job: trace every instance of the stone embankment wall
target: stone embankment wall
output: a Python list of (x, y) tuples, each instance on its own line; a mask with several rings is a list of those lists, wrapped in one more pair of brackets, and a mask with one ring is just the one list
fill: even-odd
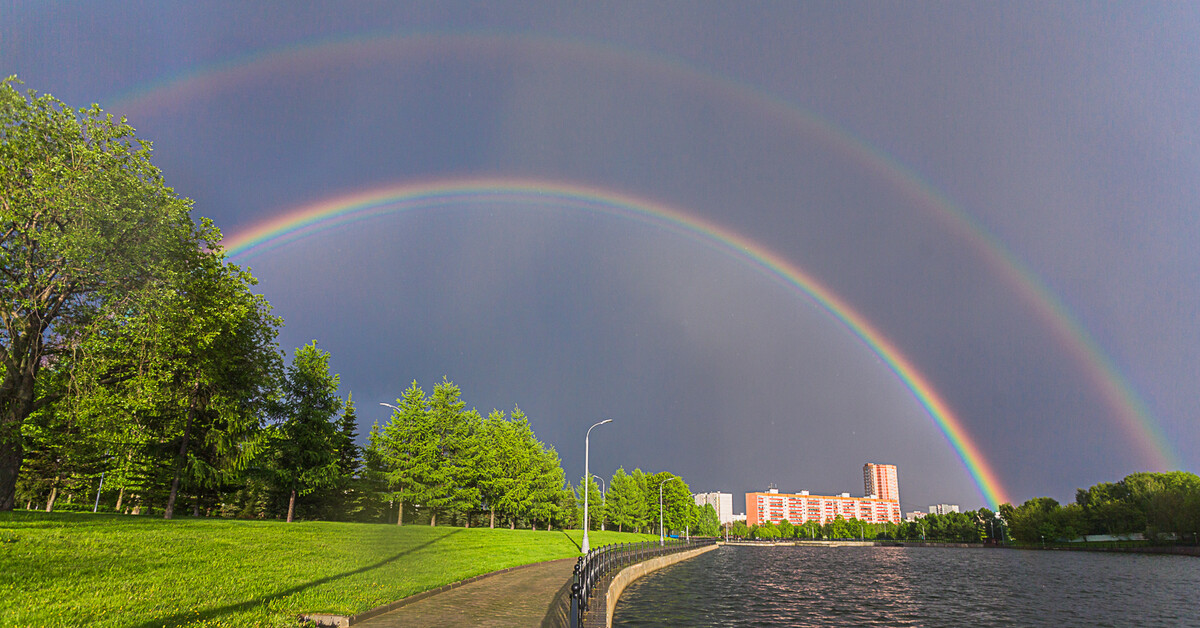
[(616, 604), (623, 590), (631, 583), (640, 577), (669, 565), (689, 559), (709, 551), (717, 549), (718, 545), (714, 544), (687, 551), (662, 556), (627, 567), (617, 574), (610, 585), (606, 594), (606, 626), (611, 628)]

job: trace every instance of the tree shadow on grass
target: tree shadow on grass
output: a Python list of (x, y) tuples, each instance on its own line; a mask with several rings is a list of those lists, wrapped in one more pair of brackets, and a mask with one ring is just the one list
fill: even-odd
[(330, 582), (369, 571), (381, 567), (402, 557), (432, 545), (462, 531), (462, 529), (456, 529), (444, 535), (407, 549), (370, 565), (342, 573), (333, 575), (289, 588), (285, 590), (244, 601), (198, 612), (182, 612), (136, 624), (133, 628), (159, 628), (167, 626), (178, 626), (213, 619), (226, 614), (246, 611), (263, 604)]

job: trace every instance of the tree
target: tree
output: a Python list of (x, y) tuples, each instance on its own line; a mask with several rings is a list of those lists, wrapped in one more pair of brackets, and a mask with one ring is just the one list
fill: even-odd
[(780, 532), (776, 525), (768, 521), (755, 527), (753, 531), (754, 538), (762, 540), (771, 540), (779, 538)]
[(509, 518), (510, 528), (514, 528), (518, 519), (528, 517), (532, 511), (534, 499), (533, 484), (538, 475), (539, 466), (538, 461), (542, 448), (532, 431), (524, 414), (515, 409), (511, 420), (505, 425), (506, 435), (502, 443), (504, 451), (504, 464), (508, 477), (498, 501), (498, 509)]
[[(494, 529), (497, 505), (515, 481), (514, 475), (508, 472), (509, 453), (511, 446), (506, 440), (509, 434), (508, 427), (504, 412), (494, 409), (480, 425), (479, 438), (484, 444), (477, 465), (481, 503), (489, 512), (489, 527)], [(519, 412), (519, 408), (514, 411)]]
[(17, 92), (15, 76), (0, 82), (0, 252), (0, 394), (0, 511), (12, 510), (24, 453), (22, 427), (30, 414), (54, 401), (60, 393), (38, 385), (45, 367), (71, 359), (91, 332), (102, 305), (113, 309), (143, 288), (184, 270), (199, 248), (217, 249), (216, 230), (196, 229), (190, 215), (190, 203), (165, 186), (159, 170), (150, 163), (150, 145), (136, 137), (131, 126), (104, 113), (98, 106), (73, 111), (52, 96)]
[(635, 529), (641, 525), (644, 511), (644, 497), (633, 477), (627, 474), (621, 466), (612, 476), (609, 483), (606, 504), (610, 522), (618, 526), (618, 531), (623, 531), (626, 526)]
[(573, 511), (573, 508), (564, 508), (567, 503), (575, 501), (570, 493), (564, 491), (565, 475), (556, 451), (553, 447), (542, 448), (540, 443), (530, 487), (531, 505), (529, 515), (534, 523), (533, 528), (536, 529), (536, 521), (545, 521), (548, 530), (554, 520), (568, 517), (563, 510)]
[(314, 342), (296, 350), (283, 385), (283, 397), (278, 406), (277, 415), (280, 421), (273, 440), (274, 457), (272, 470), (277, 485), (290, 494), (286, 521), (293, 522), (297, 495), (307, 495), (317, 489), (335, 483), (338, 477), (338, 459), (336, 453), (338, 433), (333, 419), (341, 409), (341, 401), (338, 395), (339, 376), (330, 374), (328, 366), (329, 354), (318, 349)]
[(444, 380), (436, 385), (428, 401), (429, 409), (424, 421), (420, 426), (424, 433), (419, 443), (413, 475), (414, 488), (420, 491), (418, 499), (431, 513), (430, 525), (435, 526), (438, 513), (459, 513), (479, 503), (479, 491), (470, 481), (474, 462), (469, 444), (471, 421), (464, 411), (465, 403), (460, 398), (461, 390), (451, 382)]
[(705, 504), (700, 510), (700, 514), (697, 521), (695, 534), (699, 536), (715, 536), (719, 535), (721, 526), (718, 515), (712, 504)]
[(356, 443), (357, 437), (357, 415), (351, 393), (344, 404), (342, 413), (336, 424), (337, 432), (335, 439), (334, 453), (337, 459), (337, 477), (333, 483), (313, 493), (308, 500), (307, 506), (321, 519), (346, 521), (355, 519), (365, 507), (366, 480), (362, 476), (363, 469), (362, 450)]
[(428, 399), (415, 379), (397, 402), (398, 406), (380, 434), (377, 449), (388, 487), (392, 492), (391, 497), (398, 503), (397, 525), (403, 525), (404, 501), (420, 500), (425, 494), (424, 486), (417, 476), (419, 468), (423, 473), (424, 468), (419, 456), (431, 455), (431, 449), (437, 446), (431, 442), (433, 437), (428, 424)]
[(632, 474), (632, 478), (636, 489), (636, 494), (640, 495), (642, 499), (640, 503), (635, 506), (635, 530), (648, 530), (652, 524), (658, 526), (658, 509), (657, 505), (658, 491), (658, 486), (651, 486), (649, 476), (643, 472), (639, 468), (635, 468)]

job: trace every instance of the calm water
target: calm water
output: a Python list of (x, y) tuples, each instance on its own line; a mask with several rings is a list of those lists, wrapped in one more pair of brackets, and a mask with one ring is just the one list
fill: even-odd
[(1200, 557), (988, 549), (861, 547), (723, 547), (698, 557), (660, 570), (633, 583), (621, 596), (614, 619), (614, 626), (973, 626), (977, 628), (992, 626), (1200, 626)]

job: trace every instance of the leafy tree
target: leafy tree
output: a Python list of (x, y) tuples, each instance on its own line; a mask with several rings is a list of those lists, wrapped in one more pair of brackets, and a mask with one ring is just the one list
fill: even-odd
[(623, 531), (627, 527), (632, 531), (644, 529), (648, 522), (647, 501), (645, 493), (646, 487), (646, 479), (640, 469), (635, 469), (633, 473), (627, 475), (621, 467), (611, 479), (609, 493), (610, 509), (619, 510), (619, 519), (614, 517), (613, 522), (618, 524), (619, 530)]
[(755, 527), (753, 531), (754, 538), (762, 540), (771, 540), (778, 539), (780, 535), (779, 528), (773, 523), (768, 521)]
[(315, 341), (296, 350), (283, 385), (283, 396), (276, 411), (280, 421), (273, 439), (273, 473), (276, 485), (290, 494), (286, 521), (293, 522), (296, 498), (337, 481), (339, 470), (337, 452), (338, 433), (334, 419), (343, 404), (338, 396), (339, 376), (329, 373), (328, 362), (329, 354), (318, 349)]
[(745, 538), (751, 535), (745, 521), (739, 520), (733, 522), (729, 531), (730, 536), (737, 538)]
[(697, 521), (695, 534), (699, 536), (719, 536), (721, 526), (718, 515), (712, 504), (705, 504), (700, 510), (700, 514)]
[[(131, 126), (106, 114), (97, 106), (74, 111), (49, 95), (19, 94), (14, 76), (0, 82), (0, 252), (0, 396), (0, 511), (12, 510), (24, 453), (22, 426), (32, 413), (54, 401), (61, 392), (38, 385), (45, 367), (72, 360), (93, 329), (102, 308), (113, 312), (134, 293), (185, 270), (200, 249), (217, 249), (218, 235), (210, 228), (196, 229), (190, 215), (190, 203), (165, 186), (159, 170), (150, 163), (150, 145), (137, 138)], [(125, 377), (126, 373), (100, 374), (104, 382)]]
[(778, 526), (781, 539), (782, 538), (792, 538), (795, 533), (795, 528), (787, 519), (783, 519)]

